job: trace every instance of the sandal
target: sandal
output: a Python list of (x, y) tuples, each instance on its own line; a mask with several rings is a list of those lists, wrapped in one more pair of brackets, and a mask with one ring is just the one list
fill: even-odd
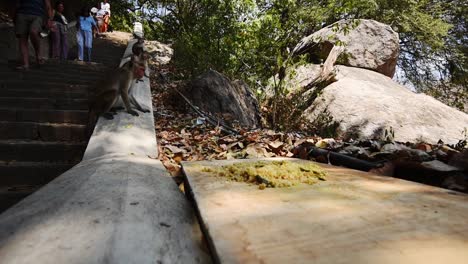
[(29, 67), (24, 65), (21, 65), (14, 68), (16, 69), (14, 70), (22, 72), (30, 70), (29, 69)]
[(39, 58), (38, 60), (37, 58), (37, 63), (38, 65), (42, 65), (45, 64), (45, 59), (43, 58)]

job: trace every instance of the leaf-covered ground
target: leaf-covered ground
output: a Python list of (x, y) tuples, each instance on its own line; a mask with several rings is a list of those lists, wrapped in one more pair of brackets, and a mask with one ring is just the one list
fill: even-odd
[[(262, 157), (293, 157), (292, 149), (307, 141), (312, 143), (317, 141), (318, 137), (307, 137), (298, 133), (283, 133), (265, 129), (246, 130), (238, 127), (239, 135), (226, 134), (218, 127), (213, 126), (194, 112), (174, 90), (185, 84), (181, 81), (163, 83), (160, 76), (152, 79), (153, 104), (155, 111), (155, 121), (159, 150), (159, 158), (174, 177), (180, 175), (180, 161), (191, 161), (217, 159), (236, 159)], [(170, 65), (159, 69), (167, 75), (171, 69)]]
[[(450, 146), (446, 145), (442, 142), (436, 145), (427, 144), (423, 142), (415, 143), (394, 142), (390, 139), (352, 141), (344, 142), (338, 138), (323, 138), (301, 132), (292, 132), (288, 133), (266, 129), (259, 129), (249, 130), (237, 127), (238, 134), (226, 134), (220, 127), (214, 126), (206, 122), (205, 118), (195, 113), (176, 91), (182, 89), (186, 84), (186, 74), (179, 71), (171, 64), (153, 63), (151, 83), (156, 130), (159, 150), (159, 158), (173, 176), (181, 176), (181, 161), (187, 161), (235, 159), (243, 159), (263, 157), (294, 157), (334, 164), (329, 153), (337, 153), (375, 164), (381, 164), (380, 168), (376, 168), (371, 171), (383, 175), (399, 177), (456, 190), (468, 192), (468, 154), (466, 140), (461, 140), (459, 144)], [(325, 154), (317, 154), (314, 149), (326, 150)], [(405, 174), (410, 174), (409, 179)]]

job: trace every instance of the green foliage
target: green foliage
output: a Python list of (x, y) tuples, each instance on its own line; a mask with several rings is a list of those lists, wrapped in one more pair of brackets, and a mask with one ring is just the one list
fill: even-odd
[(372, 19), (388, 24), (400, 34), (401, 53), (399, 64), (403, 76), (416, 90), (427, 92), (459, 108), (464, 106), (464, 98), (468, 98), (467, 87), (468, 52), (467, 43), (467, 2), (462, 0), (288, 0), (176, 0), (162, 1), (149, 0), (145, 1), (130, 1), (138, 4), (130, 10), (123, 3), (129, 1), (112, 1), (114, 7), (117, 2), (132, 12), (120, 13), (113, 18), (115, 28), (128, 29), (135, 17), (142, 16), (147, 37), (172, 42), (175, 50), (174, 61), (178, 66), (194, 75), (211, 68), (224, 73), (231, 77), (244, 79), (260, 95), (273, 76), (276, 97), (282, 96), (285, 90), (282, 82), (286, 68), (299, 62), (290, 58), (290, 52), (301, 38), (341, 19)]

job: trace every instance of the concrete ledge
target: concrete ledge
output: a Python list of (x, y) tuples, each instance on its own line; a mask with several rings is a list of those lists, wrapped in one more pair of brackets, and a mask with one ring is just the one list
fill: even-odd
[[(123, 263), (210, 263), (211, 259), (207, 251), (203, 249), (201, 232), (195, 215), (191, 206), (169, 175), (160, 161), (147, 156), (157, 156), (157, 146), (152, 113), (140, 113), (140, 117), (133, 117), (125, 112), (121, 112), (112, 120), (99, 119), (85, 153), (83, 161), (16, 205), (0, 215), (0, 263)], [(149, 79), (137, 85), (133, 91), (136, 98), (147, 107), (151, 109), (151, 99)], [(133, 42), (129, 41), (128, 53)]]
[(197, 243), (198, 223), (189, 205), (160, 162), (146, 158), (117, 155), (110, 155), (82, 162), (12, 208), (0, 216), (0, 258), (2, 263), (205, 263), (210, 261), (208, 255), (202, 251)]
[[(143, 113), (138, 111), (139, 115), (138, 118), (129, 114), (124, 110), (120, 111), (114, 118), (114, 120), (107, 120), (103, 118), (99, 118), (85, 153), (83, 160), (86, 160), (114, 153), (119, 153), (124, 155), (131, 154), (144, 157), (150, 156), (157, 157), (157, 147), (155, 130), (154, 125), (154, 118), (152, 114), (152, 105), (149, 79), (145, 77), (143, 82), (136, 83), (131, 91), (133, 95), (143, 107), (151, 110), (151, 113)], [(131, 47), (136, 41), (132, 39), (129, 43), (124, 55), (124, 58), (132, 54)]]

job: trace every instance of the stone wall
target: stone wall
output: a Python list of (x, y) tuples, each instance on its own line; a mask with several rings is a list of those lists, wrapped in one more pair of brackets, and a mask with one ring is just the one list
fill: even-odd
[[(13, 24), (9, 23), (2, 23), (0, 26), (0, 61), (16, 60), (20, 57), (18, 42), (16, 38)], [(77, 43), (76, 38), (76, 31), (75, 22), (71, 22), (69, 25), (68, 36), (68, 40), (69, 48), (71, 49), (75, 47)], [(49, 59), (51, 50), (50, 47), (50, 36), (45, 38), (41, 38), (41, 55)], [(29, 46), (30, 52), (30, 56), (34, 56), (34, 51), (31, 42)]]
[[(65, 7), (64, 15), (68, 18), (70, 19), (74, 19), (76, 14), (83, 6), (85, 4), (90, 1), (80, 0), (63, 0)], [(15, 8), (16, 0), (0, 0), (0, 12), (9, 13)], [(51, 1), (52, 7), (53, 8), (55, 7), (54, 6), (57, 1), (53, 0)], [(95, 1), (96, 4), (102, 1)]]
[(14, 32), (13, 25), (6, 23), (2, 23), (4, 24), (0, 24), (0, 61), (11, 60), (16, 59), (16, 55), (18, 48), (18, 46), (16, 38)]

